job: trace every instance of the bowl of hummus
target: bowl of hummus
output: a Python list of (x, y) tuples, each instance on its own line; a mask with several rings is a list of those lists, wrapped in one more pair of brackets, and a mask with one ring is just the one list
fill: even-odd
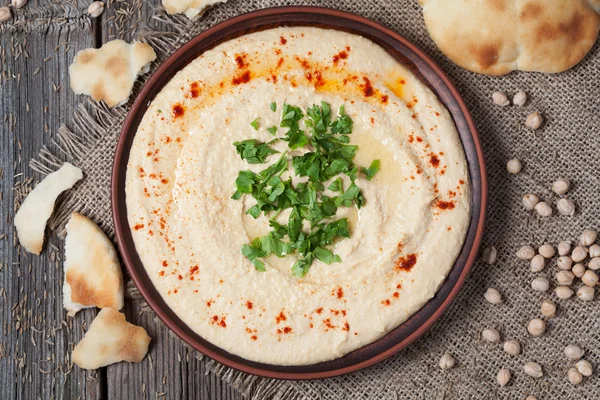
[(262, 376), (290, 379), (322, 378), (350, 372), (383, 360), (411, 343), (436, 321), (458, 292), (476, 256), (485, 220), (487, 186), (483, 156), (475, 126), (461, 97), (443, 72), (421, 51), (401, 36), (363, 17), (334, 10), (309, 7), (288, 7), (256, 11), (228, 20), (199, 35), (173, 54), (154, 74), (138, 96), (124, 124), (115, 157), (112, 186), (114, 220), (119, 247), (128, 271), (145, 299), (167, 326), (194, 348), (228, 366)]

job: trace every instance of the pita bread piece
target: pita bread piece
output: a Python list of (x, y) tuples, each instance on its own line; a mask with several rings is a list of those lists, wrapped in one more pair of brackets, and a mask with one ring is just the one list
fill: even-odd
[(39, 255), (42, 249), (46, 224), (52, 214), (56, 200), (62, 192), (73, 187), (76, 182), (83, 178), (82, 171), (78, 168), (69, 163), (65, 163), (60, 169), (46, 176), (27, 196), (15, 216), (14, 223), (20, 243), (28, 252)]
[(77, 94), (84, 94), (89, 95), (96, 101), (105, 101), (111, 107), (125, 103), (130, 95), (135, 81), (138, 75), (149, 70), (149, 63), (156, 59), (156, 54), (150, 45), (141, 42), (127, 43), (121, 40), (113, 40), (105, 44), (99, 49), (90, 48), (78, 52), (69, 68), (70, 82), (71, 89)]
[(65, 251), (63, 295), (63, 304), (69, 315), (73, 316), (83, 308), (97, 307), (101, 308), (110, 307), (120, 311), (124, 304), (123, 276), (116, 252), (112, 243), (104, 233), (93, 221), (78, 213), (72, 213), (70, 220), (66, 226), (67, 234), (65, 241)]
[(91, 324), (83, 339), (75, 347), (72, 354), (72, 361), (80, 367), (86, 369), (97, 369), (120, 361), (139, 362), (143, 360), (147, 353), (149, 344), (151, 340), (144, 328), (126, 322), (125, 315), (111, 308), (104, 308), (98, 314)]
[(211, 5), (224, 2), (228, 0), (162, 0), (162, 3), (166, 10), (170, 14), (185, 14), (189, 19), (193, 19), (198, 16), (201, 12)]
[(423, 8), (424, 19), (431, 37), (442, 52), (458, 65), (470, 71), (490, 75), (503, 75), (514, 70), (533, 71), (552, 73), (562, 72), (572, 67), (581, 61), (593, 46), (600, 29), (600, 15), (597, 10), (600, 6), (600, 0), (419, 0)]

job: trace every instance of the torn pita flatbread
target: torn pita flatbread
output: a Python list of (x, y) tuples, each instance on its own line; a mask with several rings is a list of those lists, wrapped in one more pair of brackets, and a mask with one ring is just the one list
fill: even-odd
[(424, 19), (431, 37), (442, 52), (458, 65), (470, 71), (490, 75), (503, 75), (515, 70), (555, 73), (565, 71), (580, 62), (593, 46), (600, 30), (600, 0), (419, 0), (423, 8)]
[(130, 95), (135, 81), (138, 75), (149, 70), (149, 63), (156, 59), (156, 54), (150, 45), (141, 42), (127, 43), (121, 40), (113, 40), (105, 44), (99, 49), (90, 48), (78, 52), (69, 68), (70, 82), (71, 89), (77, 94), (84, 94), (89, 95), (96, 101), (105, 101), (111, 107), (125, 103)]
[(56, 200), (62, 192), (73, 187), (76, 182), (83, 178), (82, 171), (78, 168), (69, 163), (65, 163), (60, 169), (46, 176), (27, 196), (15, 216), (14, 223), (20, 243), (28, 252), (39, 255), (43, 246), (46, 223), (52, 214)]
[(110, 307), (119, 310), (124, 306), (124, 300), (123, 277), (117, 254), (111, 241), (95, 223), (83, 215), (73, 212), (70, 219), (66, 226), (67, 234), (65, 241), (65, 250), (63, 296), (63, 304), (69, 315), (73, 316), (83, 308), (97, 307), (101, 308)]
[(210, 6), (219, 3), (225, 2), (228, 0), (162, 0), (162, 3), (166, 10), (170, 14), (185, 14), (189, 19), (193, 19), (197, 17), (200, 13)]
[(151, 339), (144, 328), (126, 322), (125, 315), (111, 308), (104, 308), (98, 314), (91, 324), (83, 339), (75, 347), (72, 354), (72, 361), (80, 367), (86, 369), (97, 369), (120, 361), (139, 362), (146, 356)]

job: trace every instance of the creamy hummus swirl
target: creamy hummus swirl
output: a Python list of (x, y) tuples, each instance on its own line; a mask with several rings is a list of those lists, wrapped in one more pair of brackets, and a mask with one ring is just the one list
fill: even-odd
[[(126, 180), (126, 199), (129, 221), (137, 250), (150, 278), (170, 308), (192, 329), (213, 344), (249, 360), (282, 365), (310, 364), (336, 358), (378, 339), (412, 315), (433, 297), (449, 272), (463, 244), (470, 212), (468, 171), (461, 143), (450, 115), (431, 91), (383, 49), (361, 36), (331, 30), (299, 27), (274, 29), (250, 34), (224, 43), (198, 57), (177, 74), (154, 99), (139, 126), (131, 149)], [(268, 232), (268, 220), (264, 215), (255, 220), (244, 213), (254, 202), (249, 196), (240, 201), (230, 200), (239, 170), (261, 171), (266, 164), (250, 165), (240, 159), (232, 143), (251, 138), (268, 141), (273, 137), (265, 128), (279, 124), (281, 115), (268, 109), (271, 102), (290, 104), (304, 109), (325, 100), (334, 110), (343, 105), (355, 124), (350, 143), (360, 146), (354, 163), (367, 168), (372, 160), (381, 159), (381, 169), (372, 181), (357, 178), (367, 203), (359, 210), (341, 207), (336, 217), (348, 217), (353, 235), (332, 246), (343, 262), (326, 265), (316, 260), (306, 276), (299, 279), (290, 273), (296, 256), (266, 258), (266, 272), (258, 272), (240, 252), (241, 246)], [(249, 123), (258, 117), (260, 128), (256, 132)], [(283, 151), (287, 144), (281, 141), (275, 148)]]

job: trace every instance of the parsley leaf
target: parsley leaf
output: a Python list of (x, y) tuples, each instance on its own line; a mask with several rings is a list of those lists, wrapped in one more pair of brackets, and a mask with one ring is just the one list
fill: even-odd
[(293, 130), (295, 131), (290, 130), (286, 135), (289, 142), (288, 146), (292, 149), (297, 149), (306, 146), (309, 142), (308, 138), (305, 133), (301, 130)]
[(264, 264), (259, 258), (264, 257), (268, 254), (262, 249), (262, 244), (260, 238), (257, 238), (252, 241), (250, 245), (243, 245), (241, 251), (243, 255), (249, 259), (257, 270), (262, 272), (266, 271)]
[(261, 209), (259, 204), (256, 204), (246, 211), (246, 214), (250, 215), (255, 219), (259, 217), (261, 212)]
[(314, 258), (313, 254), (309, 253), (303, 258), (296, 261), (292, 267), (292, 274), (297, 277), (301, 277), (305, 276), (309, 269), (311, 265)]
[(329, 185), (328, 189), (335, 192), (343, 192), (343, 183), (342, 179), (338, 177)]
[(264, 170), (259, 173), (260, 177), (267, 181), (273, 176), (277, 174), (281, 173), (287, 168), (288, 164), (288, 160), (285, 153), (283, 153), (277, 162), (273, 164)]
[(294, 207), (291, 213), (289, 218), (289, 222), (287, 228), (289, 237), (291, 242), (296, 242), (300, 235), (302, 227), (302, 219), (299, 212), (297, 207)]
[(353, 127), (353, 122), (351, 118), (346, 114), (344, 106), (340, 106), (337, 119), (331, 123), (331, 132), (335, 134), (338, 133), (344, 135), (351, 134)]
[(354, 203), (356, 203), (357, 207), (361, 208), (364, 203), (364, 198), (360, 189), (357, 185), (353, 182), (345, 192), (341, 196), (337, 197), (335, 203), (337, 207), (341, 206), (350, 207)]
[(274, 141), (265, 143), (255, 139), (249, 139), (239, 142), (234, 142), (233, 144), (236, 148), (237, 153), (241, 156), (242, 159), (247, 161), (250, 164), (256, 164), (265, 163), (266, 159), (269, 155), (278, 153), (279, 152), (269, 147)]
[(317, 259), (318, 259), (328, 265), (332, 263), (333, 262), (341, 262), (341, 257), (340, 259), (339, 255), (334, 255), (332, 251), (329, 250), (322, 247), (316, 247), (313, 253)]
[[(339, 207), (362, 207), (365, 202), (364, 194), (355, 182), (359, 169), (353, 161), (359, 147), (349, 143), (354, 124), (341, 105), (336, 116), (332, 116), (330, 104), (324, 102), (305, 110), (283, 102), (279, 127), (288, 129), (282, 136), (266, 143), (255, 139), (250, 139), (233, 143), (242, 159), (251, 164), (264, 164), (269, 156), (279, 152), (268, 146), (278, 140), (287, 141), (291, 150), (304, 149), (295, 155), (281, 154), (278, 160), (258, 172), (240, 171), (236, 180), (236, 189), (231, 198), (237, 201), (245, 195), (251, 195), (256, 202), (245, 212), (257, 219), (263, 214), (269, 218), (270, 231), (265, 235), (254, 239), (251, 243), (242, 246), (241, 252), (260, 272), (265, 270), (264, 259), (272, 255), (284, 257), (295, 252), (299, 257), (292, 267), (292, 274), (298, 277), (306, 275), (315, 259), (329, 265), (334, 262), (341, 262), (341, 258), (328, 247), (337, 240), (351, 237), (347, 218), (335, 219)], [(380, 169), (380, 160), (374, 160), (369, 168), (359, 168), (370, 181)], [(276, 218), (286, 209), (291, 209), (286, 223), (280, 223)], [(328, 189), (336, 194), (328, 197), (325, 193), (325, 183), (331, 180)], [(279, 129), (276, 125), (266, 128), (270, 134), (275, 135)], [(342, 175), (346, 175), (351, 183), (345, 191)], [(292, 174), (304, 179), (294, 185), (292, 179)], [(259, 117), (250, 124), (258, 131), (259, 121)], [(276, 102), (272, 102), (270, 108), (274, 113), (277, 109)]]
[(243, 193), (248, 194), (252, 193), (254, 187), (259, 181), (261, 178), (251, 171), (240, 171), (237, 178), (235, 182), (237, 191)]
[(361, 172), (366, 175), (365, 176), (368, 181), (371, 181), (380, 169), (380, 160), (374, 160), (371, 164), (369, 168), (361, 168)]
[(261, 245), (263, 251), (269, 255), (274, 254), (278, 257), (283, 257), (287, 254), (291, 252), (291, 246), (280, 239), (275, 237), (272, 232), (268, 235), (260, 237)]

